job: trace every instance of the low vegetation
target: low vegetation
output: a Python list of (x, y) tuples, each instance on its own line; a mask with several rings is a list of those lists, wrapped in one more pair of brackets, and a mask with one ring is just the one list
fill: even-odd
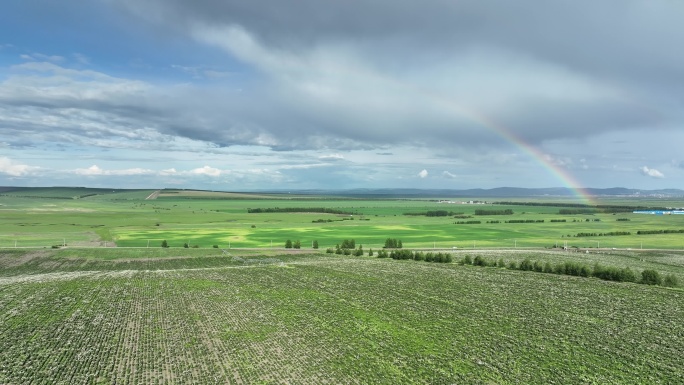
[(449, 383), (512, 384), (589, 383), (606, 384), (683, 383), (684, 326), (681, 321), (684, 290), (684, 216), (637, 215), (627, 211), (633, 207), (681, 206), (681, 201), (606, 198), (592, 206), (570, 201), (550, 202), (546, 199), (493, 205), (470, 198), (440, 202), (417, 199), (355, 199), (285, 195), (206, 192), (62, 188), (11, 191), (0, 197), (0, 384), (84, 383), (89, 384), (343, 383), (348, 384)]
[[(127, 249), (0, 250), (0, 383), (76, 383), (482, 383), (515, 384), (584, 383), (678, 383), (682, 381), (684, 334), (681, 317), (682, 290), (631, 284), (557, 273), (535, 273), (539, 265), (581, 272), (585, 262), (567, 266), (561, 259), (623, 261), (640, 282), (665, 285), (668, 274), (658, 269), (641, 269), (644, 263), (680, 272), (682, 254), (644, 254), (640, 260), (628, 256), (555, 252), (485, 254), (432, 252), (423, 254), (456, 256), (453, 263), (434, 263), (320, 254), (228, 255), (216, 249)], [(407, 249), (384, 249), (397, 255), (409, 255)], [(499, 268), (501, 264), (516, 263), (517, 269)]]

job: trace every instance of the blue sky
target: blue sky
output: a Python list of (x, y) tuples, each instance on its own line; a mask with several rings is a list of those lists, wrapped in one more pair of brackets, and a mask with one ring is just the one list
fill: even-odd
[(227, 0), (96, 0), (90, 1), (8, 0), (0, 14), (0, 186), (75, 186), (149, 188), (174, 187), (225, 190), (416, 187), (445, 189), (567, 186), (566, 174), (585, 187), (684, 188), (684, 51), (678, 46), (684, 39), (684, 3), (664, 0), (645, 1), (613, 0), (597, 3), (518, 1), (370, 1), (339, 2), (255, 0), (250, 2)]

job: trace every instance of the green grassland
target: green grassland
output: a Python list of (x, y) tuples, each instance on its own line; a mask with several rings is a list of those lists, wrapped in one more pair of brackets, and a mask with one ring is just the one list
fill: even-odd
[[(245, 255), (241, 258), (210, 249), (71, 249), (56, 250), (12, 249), (0, 253), (0, 384), (154, 384), (303, 383), (356, 384), (550, 384), (614, 384), (683, 383), (684, 327), (682, 323), (683, 290), (496, 268), (360, 257), (355, 258), (316, 254)], [(485, 258), (530, 258), (556, 261), (574, 257), (638, 269), (645, 267), (682, 273), (684, 256), (681, 252), (626, 252), (607, 255), (540, 250), (532, 252), (486, 252)], [(457, 259), (469, 251), (456, 251)]]
[[(446, 204), (426, 199), (351, 199), (281, 195), (198, 192), (179, 190), (163, 191), (155, 200), (145, 200), (153, 190), (65, 189), (47, 189), (14, 191), (0, 195), (0, 247), (49, 247), (53, 245), (86, 246), (158, 247), (164, 239), (173, 247), (181, 247), (186, 243), (204, 248), (217, 245), (223, 248), (260, 248), (265, 249), (282, 247), (287, 239), (300, 240), (304, 248), (317, 241), (321, 248), (333, 247), (344, 239), (352, 239), (368, 248), (380, 248), (388, 237), (399, 238), (409, 248), (514, 248), (563, 246), (585, 248), (609, 248), (684, 249), (684, 234), (637, 235), (638, 231), (684, 229), (684, 215), (665, 216), (641, 215), (629, 213), (599, 213), (560, 215), (561, 207), (546, 206)], [(658, 200), (620, 199), (607, 199), (599, 204), (658, 206)], [(248, 209), (301, 208), (302, 212), (248, 213)], [(477, 209), (497, 210), (512, 209), (513, 215), (474, 215)], [(459, 216), (433, 217), (411, 215), (436, 210), (447, 210)], [(304, 211), (319, 207), (333, 209), (350, 214), (333, 214)], [(631, 232), (624, 236), (605, 236), (597, 235), (612, 232)], [(684, 202), (670, 200), (661, 203), (684, 206)], [(510, 221), (545, 221), (541, 223), (504, 223)], [(579, 233), (597, 234), (596, 236), (576, 237)], [(449, 198), (458, 202), (473, 198)], [(479, 220), (480, 224), (456, 224)], [(567, 198), (557, 203), (568, 203)]]

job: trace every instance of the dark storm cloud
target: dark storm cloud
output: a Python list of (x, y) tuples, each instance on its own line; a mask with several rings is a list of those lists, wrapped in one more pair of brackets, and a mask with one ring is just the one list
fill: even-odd
[(404, 51), (400, 60), (420, 60), (420, 54), (432, 51), (436, 57), (440, 51), (454, 51), (480, 45), (490, 45), (502, 47), (605, 76), (622, 74), (655, 80), (674, 80), (668, 75), (681, 74), (684, 69), (684, 52), (677, 47), (684, 38), (684, 28), (680, 23), (684, 5), (675, 1), (659, 1), (615, 0), (582, 4), (574, 2), (504, 1), (447, 1), (443, 0), (409, 1), (348, 1), (322, 2), (314, 0), (283, 1), (275, 0), (256, 0), (247, 2), (236, 0), (200, 0), (189, 2), (179, 0), (121, 1), (151, 19), (168, 21), (169, 25), (191, 26), (197, 23), (216, 25), (240, 25), (271, 47), (302, 49), (332, 41), (348, 42), (352, 44), (369, 44), (383, 52), (392, 48)]

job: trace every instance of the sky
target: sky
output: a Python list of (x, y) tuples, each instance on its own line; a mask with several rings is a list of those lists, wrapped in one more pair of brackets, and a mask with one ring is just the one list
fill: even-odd
[(452, 189), (509, 187), (684, 188), (684, 2), (677, 0), (604, 0), (595, 2), (520, 0), (368, 0), (346, 1), (294, 0), (5, 0), (0, 15), (0, 186), (74, 186), (128, 188), (187, 188), (230, 191), (297, 189), (405, 188)]

